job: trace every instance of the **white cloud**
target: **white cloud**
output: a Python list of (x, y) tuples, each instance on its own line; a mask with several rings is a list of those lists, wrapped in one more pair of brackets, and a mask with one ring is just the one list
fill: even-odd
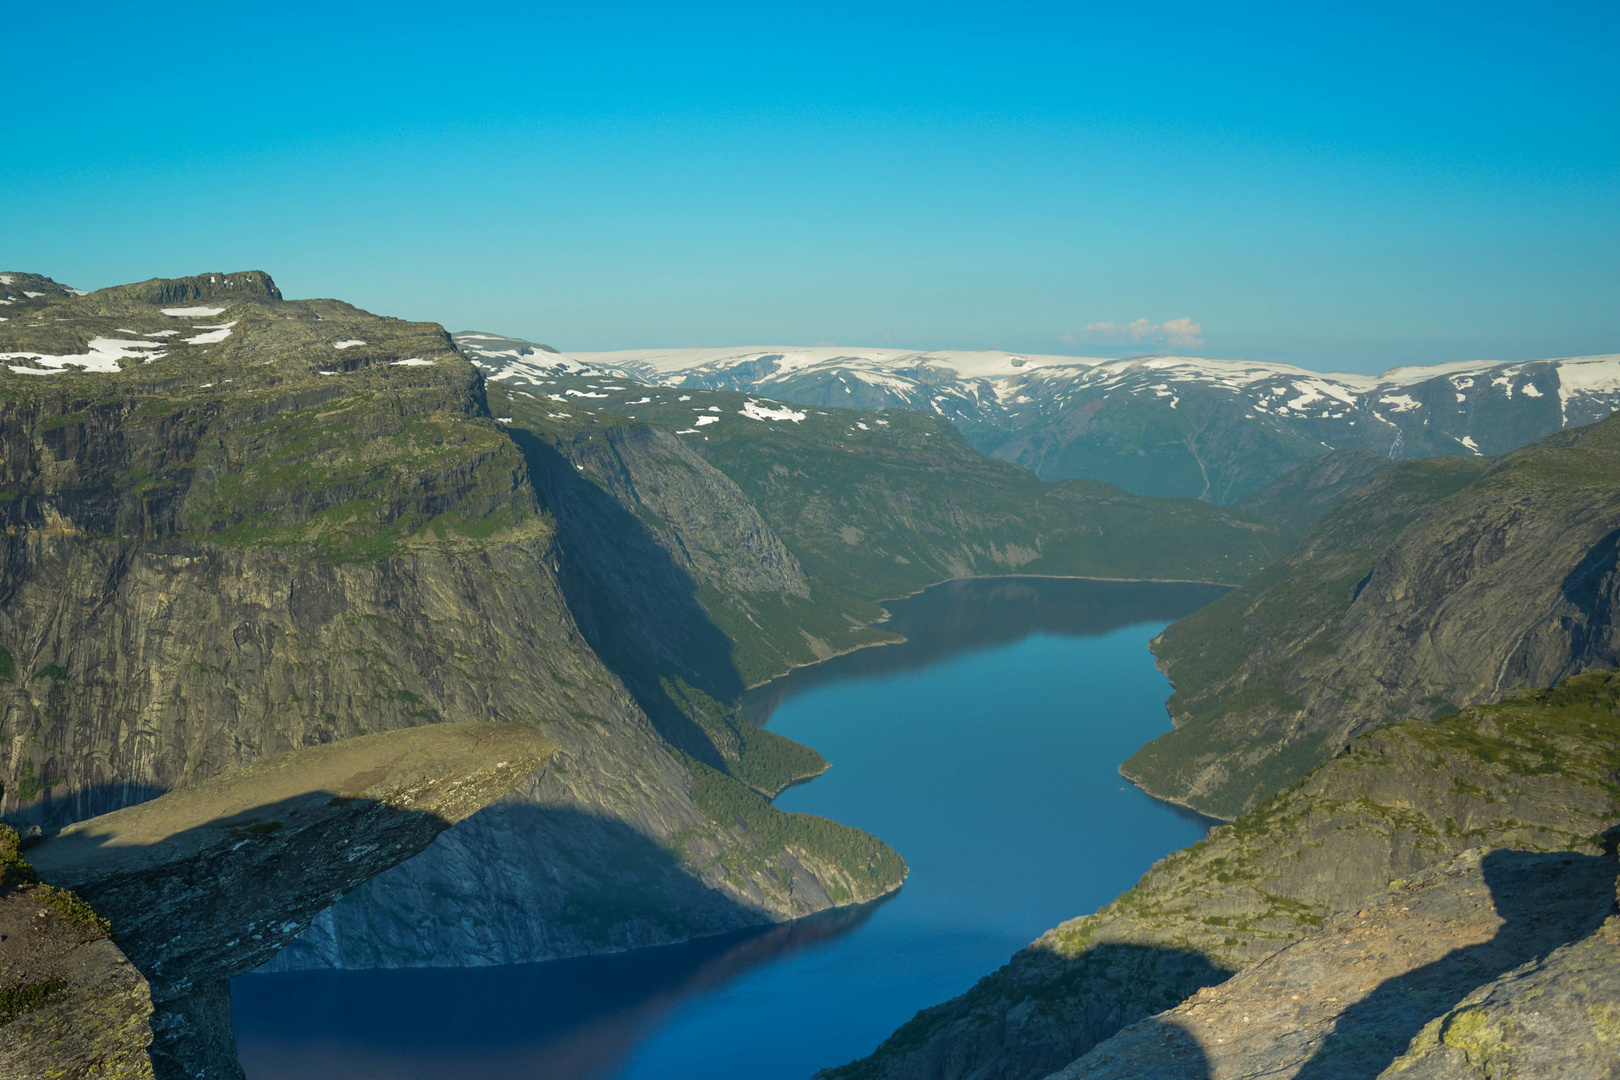
[(1125, 325), (1112, 322), (1099, 322), (1088, 325), (1083, 330), (1062, 335), (1060, 339), (1069, 344), (1092, 343), (1096, 344), (1131, 345), (1159, 344), (1176, 348), (1196, 347), (1203, 344), (1201, 323), (1190, 318), (1182, 317), (1155, 324), (1143, 317)]

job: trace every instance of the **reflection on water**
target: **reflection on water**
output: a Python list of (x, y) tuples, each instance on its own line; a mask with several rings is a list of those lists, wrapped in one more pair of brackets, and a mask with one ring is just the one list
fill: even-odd
[(905, 638), (904, 642), (862, 649), (796, 670), (748, 692), (743, 701), (743, 716), (763, 726), (782, 701), (827, 683), (927, 667), (956, 654), (1012, 643), (1035, 634), (1094, 638), (1133, 624), (1173, 621), (1190, 614), (1227, 592), (1227, 587), (1194, 583), (1153, 583), (1029, 577), (1003, 577), (951, 581), (906, 598), (885, 603), (891, 617), (881, 627)]
[(764, 930), (631, 953), (504, 968), (256, 974), (232, 982), (241, 1060), (251, 1080), (411, 1080), (445, 1077), (548, 1080), (798, 1080), (866, 1053), (919, 1009), (959, 994), (1047, 927), (1094, 909), (1131, 885), (1155, 859), (1202, 836), (1209, 822), (1149, 798), (1117, 776), (1118, 762), (1169, 726), (1162, 702), (1170, 690), (1145, 645), (1155, 633), (1224, 591), (1200, 585), (1015, 578), (954, 582), (887, 605), (903, 643), (858, 651), (790, 674), (747, 695), (746, 715), (823, 752), (831, 771), (778, 797), (783, 810), (815, 813), (868, 830), (896, 846), (912, 869), (907, 885), (886, 902)]
[[(787, 924), (621, 954), (496, 968), (280, 973), (233, 980), (232, 994), (240, 1056), (248, 1076), (301, 1077), (310, 1080), (352, 1080), (362, 1077), (432, 1080), (463, 1075), (495, 1080), (586, 1080), (609, 1075), (681, 998), (715, 991), (760, 965), (777, 961), (864, 924), (888, 898), (855, 908), (828, 912)], [(311, 1033), (312, 1014), (321, 1018)]]

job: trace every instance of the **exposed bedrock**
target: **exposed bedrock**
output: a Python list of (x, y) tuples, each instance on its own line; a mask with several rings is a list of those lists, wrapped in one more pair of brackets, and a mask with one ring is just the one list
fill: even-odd
[[(1474, 849), (1328, 920), (1319, 929), (1218, 986), (1206, 987), (1181, 1005), (1123, 1029), (1050, 1080), (1230, 1080), (1260, 1076), (1282, 1080), (1358, 1080), (1381, 1075), (1426, 1077), (1607, 1076), (1620, 1069), (1620, 1045), (1614, 1045), (1611, 1018), (1620, 1006), (1620, 955), (1613, 950), (1616, 865), (1614, 856)], [(1545, 1000), (1526, 1009), (1538, 990)]]

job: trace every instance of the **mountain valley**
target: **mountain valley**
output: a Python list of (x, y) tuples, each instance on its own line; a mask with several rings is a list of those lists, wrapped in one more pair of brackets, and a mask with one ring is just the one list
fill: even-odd
[[(904, 852), (842, 823), (773, 806), (779, 792), (830, 767), (820, 753), (743, 717), (742, 693), (792, 669), (893, 640), (883, 603), (953, 579), (1017, 575), (1203, 583), (1231, 590), (1154, 639), (1175, 726), (1120, 766), (1146, 792), (1229, 822), (1160, 861), (1113, 904), (1055, 927), (960, 997), (923, 1011), (864, 1059), (823, 1072), (828, 1080), (1157, 1075), (1158, 1061), (1234, 1075), (1273, 1051), (1254, 1042), (1212, 1051), (1188, 1009), (1243, 1010), (1270, 983), (1347, 977), (1340, 941), (1364, 909), (1382, 927), (1417, 911), (1472, 950), (1511, 914), (1511, 893), (1546, 891), (1547, 857), (1579, 863), (1583, 893), (1484, 959), (1389, 1005), (1369, 987), (1342, 994), (1285, 1068), (1310, 1074), (1338, 1024), (1361, 1023), (1417, 1076), (1475, 1075), (1468, 1024), (1495, 1024), (1494, 1062), (1513, 1049), (1529, 983), (1589, 1010), (1620, 1006), (1569, 981), (1609, 979), (1620, 755), (1620, 421), (1620, 358), (1610, 356), (1341, 376), (1239, 361), (812, 349), (565, 354), (529, 342), (373, 315), (337, 300), (288, 300), (258, 271), (164, 279), (82, 293), (39, 276), (8, 272), (0, 334), (0, 819), (43, 836), (38, 870), (101, 905), (150, 987), (108, 983), (136, 1011), (176, 1000), (135, 941), (149, 913), (51, 862), (75, 828), (254, 776), (259, 764), (446, 725), (504, 724), (532, 742), (524, 768), (413, 841), (422, 854), (382, 861), (288, 923), (268, 970), (506, 965), (668, 944), (875, 901), (906, 881)], [(1379, 980), (1400, 980), (1437, 959), (1380, 959)], [(183, 1075), (174, 1053), (156, 1047), (157, 1076)], [(369, 785), (332, 794), (334, 813)]]

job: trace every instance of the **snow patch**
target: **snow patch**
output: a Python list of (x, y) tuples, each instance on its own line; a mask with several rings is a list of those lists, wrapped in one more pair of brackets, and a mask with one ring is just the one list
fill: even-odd
[(739, 414), (759, 421), (776, 421), (785, 420), (797, 423), (806, 418), (806, 413), (783, 407), (774, 409), (750, 399), (739, 411)]
[(696, 418), (694, 422), (697, 427), (719, 422), (720, 417), (712, 415), (704, 415)]
[(199, 345), (219, 343), (226, 339), (231, 333), (231, 328), (236, 325), (237, 319), (230, 322), (214, 326), (196, 326), (195, 329), (206, 331), (197, 335), (183, 339), (186, 343)]
[(160, 309), (162, 313), (174, 317), (210, 317), (219, 315), (227, 309), (226, 307), (193, 306), (191, 307), (168, 308)]
[(426, 366), (432, 366), (434, 362), (432, 361), (420, 358), (408, 358), (392, 362), (389, 366), (405, 366), (409, 367)]
[(122, 369), (118, 360), (138, 357), (143, 363), (157, 359), (167, 354), (147, 352), (161, 347), (163, 343), (138, 340), (128, 340), (96, 337), (87, 345), (87, 353), (57, 356), (28, 352), (0, 353), (0, 360), (25, 360), (31, 363), (22, 365), (12, 364), (7, 365), (11, 371), (21, 374), (53, 374), (76, 369), (101, 373), (119, 373)]
[(348, 348), (366, 345), (366, 341), (358, 339), (347, 339), (340, 341), (334, 342), (333, 347), (338, 350), (343, 350)]

